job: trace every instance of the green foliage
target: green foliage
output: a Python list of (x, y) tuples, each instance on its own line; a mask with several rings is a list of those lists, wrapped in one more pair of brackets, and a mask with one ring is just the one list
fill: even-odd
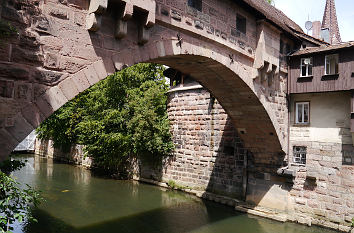
[(55, 147), (69, 148), (74, 143), (85, 144), (85, 150), (95, 161), (101, 167), (113, 172), (131, 155), (152, 159), (159, 159), (170, 154), (173, 149), (166, 106), (167, 98), (166, 92), (168, 88), (163, 77), (163, 67), (155, 64), (138, 64), (108, 77), (63, 106), (40, 126), (37, 132), (42, 139), (53, 139)]
[(17, 170), (21, 169), (26, 164), (23, 161), (7, 159), (7, 160), (4, 161), (0, 163), (0, 171), (1, 171), (6, 174), (9, 174), (14, 171)]
[(23, 189), (19, 188), (19, 183), (10, 175), (5, 174), (3, 171), (10, 172), (21, 168), (25, 163), (18, 161), (13, 161), (7, 160), (7, 161), (0, 163), (0, 224), (0, 233), (10, 233), (12, 229), (11, 225), (16, 221), (21, 222), (26, 218), (31, 221), (37, 221), (29, 214), (29, 210), (32, 204), (37, 206), (41, 200), (39, 193), (29, 186), (27, 184), (27, 188)]
[(273, 0), (264, 0), (266, 1), (270, 4), (274, 3), (273, 2)]
[(190, 188), (187, 186), (183, 186), (178, 184), (173, 180), (169, 180), (167, 184), (170, 188), (180, 190), (184, 190)]

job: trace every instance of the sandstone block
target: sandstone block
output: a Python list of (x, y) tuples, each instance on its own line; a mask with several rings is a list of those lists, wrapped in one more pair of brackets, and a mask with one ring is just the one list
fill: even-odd
[(324, 210), (319, 209), (315, 209), (314, 208), (313, 213), (318, 216), (325, 217), (327, 216), (327, 212)]
[(68, 100), (65, 96), (61, 90), (58, 86), (56, 86), (51, 88), (45, 93), (44, 97), (51, 106), (54, 111), (55, 111), (58, 109), (68, 101)]
[(17, 114), (15, 118), (14, 117), (15, 122), (14, 126), (6, 128), (9, 133), (18, 141), (20, 142), (24, 139), (33, 131), (34, 127), (30, 124), (27, 121), (21, 114)]
[(77, 88), (79, 92), (83, 92), (85, 90), (90, 87), (90, 85), (84, 73), (85, 72), (81, 70), (72, 76), (72, 80), (76, 85)]
[(16, 82), (15, 85), (14, 91), (14, 95), (15, 99), (21, 100), (22, 101), (31, 102), (33, 97), (32, 96), (33, 91), (32, 90), (32, 86), (30, 83)]
[(2, 155), (0, 151), (0, 159), (1, 161), (1, 156), (8, 156), (10, 152), (14, 149), (16, 145), (20, 143), (16, 138), (14, 138), (5, 128), (1, 128), (3, 129), (0, 129), (0, 137), (2, 138), (6, 138), (6, 140), (0, 140), (0, 145), (2, 149), (1, 151), (5, 152)]
[(302, 205), (306, 205), (306, 199), (302, 198), (295, 198), (295, 202), (298, 204)]
[(50, 8), (49, 10), (49, 14), (54, 17), (62, 19), (66, 19), (65, 20), (69, 18), (68, 13), (66, 10), (56, 7), (57, 8)]
[(36, 105), (31, 103), (21, 110), (22, 115), (27, 121), (29, 123), (35, 128), (37, 128), (41, 122), (42, 122), (45, 120), (45, 116), (40, 112)]
[(42, 96), (38, 97), (35, 103), (38, 108), (40, 111), (45, 117), (46, 118), (48, 118), (54, 111), (50, 104), (47, 101), (44, 96), (44, 93)]
[(14, 92), (14, 81), (0, 80), (0, 97), (7, 98), (13, 98)]
[(58, 54), (48, 53), (45, 55), (44, 62), (44, 66), (45, 68), (54, 69), (59, 69), (60, 67), (60, 60), (61, 60), (59, 55)]
[(32, 76), (38, 83), (48, 85), (53, 86), (57, 84), (62, 80), (66, 78), (68, 76), (64, 73), (55, 71), (40, 69), (36, 69)]
[(75, 96), (79, 94), (79, 91), (75, 83), (73, 81), (71, 76), (60, 83), (59, 86), (60, 89), (68, 100), (70, 100), (74, 98)]
[(70, 57), (62, 57), (60, 63), (60, 69), (65, 70), (69, 73), (73, 74), (79, 71), (84, 68), (87, 64), (88, 63), (85, 59)]
[(95, 84), (99, 81), (98, 75), (95, 70), (93, 65), (91, 65), (87, 66), (87, 67), (83, 69), (85, 75), (90, 84), (90, 86), (94, 85)]
[(55, 36), (57, 35), (57, 31), (54, 27), (55, 24), (52, 23), (49, 18), (48, 18), (44, 16), (42, 16), (34, 18), (35, 23), (34, 28), (37, 32), (38, 32)]
[(21, 48), (18, 46), (12, 46), (11, 58), (10, 58), (12, 62), (20, 63), (23, 64), (36, 65), (40, 65), (43, 60), (43, 56), (38, 51), (34, 50), (29, 50)]
[(0, 77), (2, 77), (8, 79), (23, 80), (27, 80), (29, 77), (29, 69), (25, 66), (18, 64), (9, 63), (5, 62), (1, 62), (0, 65)]
[[(339, 228), (338, 229), (343, 232), (350, 232), (351, 228), (352, 227), (347, 226), (339, 225)], [(351, 232), (353, 233), (354, 232), (354, 228)]]

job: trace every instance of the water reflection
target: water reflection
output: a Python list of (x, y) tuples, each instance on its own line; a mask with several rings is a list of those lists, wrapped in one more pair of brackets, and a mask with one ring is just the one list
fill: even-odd
[(21, 182), (30, 184), (42, 190), (47, 201), (38, 208), (33, 210), (33, 215), (38, 219), (40, 223), (27, 223), (22, 227), (18, 226), (15, 232), (22, 233), (48, 233), (52, 232), (69, 233), (113, 232), (136, 233), (162, 232), (175, 233), (190, 232), (199, 233), (214, 232), (280, 233), (318, 233), (331, 232), (326, 230), (287, 223), (283, 224), (265, 219), (251, 217), (236, 212), (231, 208), (201, 200), (193, 196), (182, 193), (135, 182), (106, 179), (93, 176), (89, 171), (79, 167), (56, 163), (50, 160), (30, 158), (25, 168), (15, 174)]
[(50, 180), (51, 180), (51, 179), (53, 175), (53, 158), (48, 158), (47, 160), (46, 167), (46, 171), (47, 179)]

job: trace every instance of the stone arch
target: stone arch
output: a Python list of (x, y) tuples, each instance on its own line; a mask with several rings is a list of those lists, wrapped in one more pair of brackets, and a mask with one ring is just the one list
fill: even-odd
[(269, 153), (273, 155), (285, 151), (284, 137), (272, 106), (259, 91), (260, 86), (252, 79), (256, 75), (252, 66), (253, 60), (243, 55), (234, 56), (228, 49), (209, 43), (203, 45), (202, 41), (183, 33), (183, 41), (178, 38), (173, 30), (165, 30), (159, 34), (160, 40), (152, 40), (144, 46), (137, 45), (115, 52), (109, 56), (97, 57), (96, 61), (87, 65), (82, 69), (64, 79), (37, 98), (35, 102), (26, 106), (16, 115), (14, 126), (7, 129), (1, 129), (0, 137), (8, 140), (3, 154), (9, 154), (16, 145), (20, 142), (35, 128), (55, 111), (78, 94), (106, 77), (112, 70), (112, 66), (117, 70), (141, 62), (152, 62), (167, 65), (191, 76), (211, 92), (219, 101), (229, 115), (243, 140), (246, 148), (255, 154), (260, 153)]

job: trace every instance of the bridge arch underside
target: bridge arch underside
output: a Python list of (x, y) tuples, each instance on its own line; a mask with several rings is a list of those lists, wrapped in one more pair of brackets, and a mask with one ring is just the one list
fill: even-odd
[(255, 155), (260, 154), (281, 154), (282, 148), (278, 138), (277, 133), (272, 121), (269, 116), (268, 112), (258, 97), (248, 85), (236, 74), (226, 66), (214, 60), (205, 57), (190, 55), (178, 55), (176, 56), (166, 57), (153, 60), (153, 62), (166, 65), (178, 70), (184, 74), (188, 74), (201, 84), (205, 88), (218, 100), (230, 117), (233, 123), (244, 143), (244, 146)]

